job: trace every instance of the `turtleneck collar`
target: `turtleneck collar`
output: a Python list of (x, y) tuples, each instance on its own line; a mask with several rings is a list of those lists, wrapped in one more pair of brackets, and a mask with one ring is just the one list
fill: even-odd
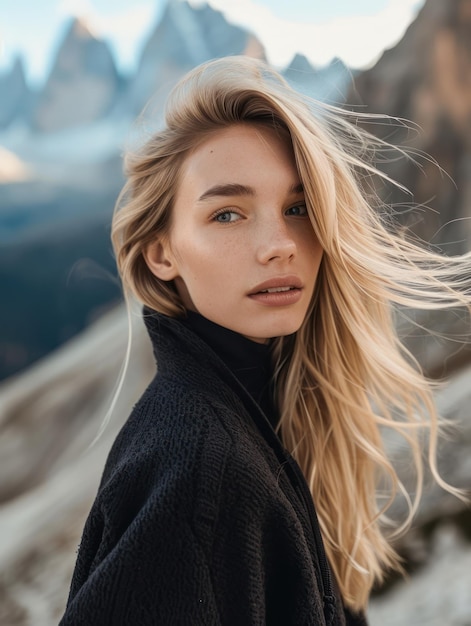
[(234, 331), (221, 326), (209, 320), (198, 313), (189, 310), (186, 318), (180, 318), (180, 322), (197, 334), (219, 356), (257, 403), (275, 428), (278, 421), (278, 415), (273, 400), (271, 349), (270, 343), (262, 344), (251, 340)]

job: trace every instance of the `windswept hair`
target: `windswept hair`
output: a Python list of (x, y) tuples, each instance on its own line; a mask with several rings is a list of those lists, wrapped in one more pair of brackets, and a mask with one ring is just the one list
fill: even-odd
[[(390, 522), (385, 515), (396, 494), (401, 491), (409, 502), (409, 514), (397, 530), (404, 530), (411, 520), (420, 499), (423, 475), (422, 436), (425, 427), (428, 431), (428, 463), (435, 478), (445, 489), (457, 493), (441, 479), (437, 471), (436, 454), (439, 421), (432, 397), (432, 386), (395, 334), (392, 305), (431, 309), (470, 305), (471, 256), (445, 257), (407, 240), (392, 227), (392, 220), (376, 198), (370, 180), (388, 178), (374, 166), (374, 156), (382, 144), (359, 127), (356, 114), (314, 102), (296, 93), (276, 71), (259, 61), (245, 57), (232, 57), (212, 61), (196, 68), (180, 81), (168, 99), (164, 128), (153, 136), (139, 152), (127, 156), (127, 181), (114, 216), (112, 238), (125, 293), (156, 310), (172, 317), (184, 314), (184, 308), (173, 283), (161, 281), (150, 272), (143, 253), (151, 242), (168, 236), (183, 160), (212, 133), (236, 123), (268, 126), (289, 135), (306, 200), (311, 225), (323, 249), (323, 260), (307, 315), (298, 333), (274, 339), (273, 352), (281, 438), (301, 467), (315, 502), (328, 557), (344, 600), (354, 610), (365, 608), (373, 584), (390, 568), (400, 569), (400, 561), (384, 532)], [(407, 494), (384, 448), (382, 429), (391, 428), (407, 441), (413, 453), (417, 479), (412, 500)]]

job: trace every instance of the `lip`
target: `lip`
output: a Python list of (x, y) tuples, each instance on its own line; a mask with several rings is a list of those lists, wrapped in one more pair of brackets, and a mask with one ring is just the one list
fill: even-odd
[[(286, 307), (297, 303), (301, 299), (303, 291), (303, 283), (297, 276), (281, 276), (264, 281), (256, 286), (249, 292), (248, 297), (259, 304), (268, 307)], [(276, 292), (266, 292), (267, 289), (275, 289), (278, 288), (284, 288), (287, 290)]]
[[(268, 289), (283, 288), (289, 287), (295, 290), (299, 290), (303, 288), (303, 284), (299, 277), (292, 275), (288, 275), (286, 276), (281, 276), (272, 278), (265, 281), (257, 285), (249, 291), (248, 295), (251, 296), (258, 295), (262, 292)], [(279, 292), (282, 293), (290, 293), (288, 292)]]

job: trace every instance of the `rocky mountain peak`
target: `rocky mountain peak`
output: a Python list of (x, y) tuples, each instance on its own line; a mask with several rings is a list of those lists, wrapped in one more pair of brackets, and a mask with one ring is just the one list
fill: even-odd
[(80, 18), (73, 18), (69, 24), (57, 52), (53, 67), (45, 86), (41, 93), (33, 118), (33, 128), (40, 131), (53, 131), (89, 123), (107, 114), (112, 106), (119, 88), (120, 81), (114, 60), (107, 43), (95, 35), (87, 22)]
[(16, 119), (24, 118), (29, 107), (32, 94), (26, 82), (23, 58), (19, 54), (14, 60), (11, 69), (0, 76), (0, 129), (7, 127)]
[(283, 73), (286, 78), (296, 88), (305, 93), (309, 96), (320, 100), (338, 103), (344, 102), (347, 92), (352, 80), (352, 71), (338, 58), (333, 59), (327, 66), (320, 68), (313, 67), (307, 58), (303, 55), (298, 53), (293, 58), (290, 64)]
[(183, 74), (193, 67), (209, 59), (236, 54), (246, 54), (260, 58), (265, 58), (263, 46), (254, 35), (242, 27), (229, 23), (222, 13), (205, 4), (195, 8), (183, 0), (171, 0), (167, 5), (162, 18), (144, 46), (137, 73), (128, 92), (128, 106), (134, 114), (140, 112), (151, 96), (156, 95), (152, 105), (154, 110), (160, 110), (170, 89)]
[(93, 39), (94, 35), (92, 32), (92, 27), (89, 21), (84, 17), (75, 16), (71, 19), (64, 39), (64, 46), (68, 41), (72, 41), (76, 39)]
[(298, 53), (296, 53), (289, 65), (285, 70), (287, 73), (292, 71), (313, 72), (314, 68), (310, 63), (305, 55)]

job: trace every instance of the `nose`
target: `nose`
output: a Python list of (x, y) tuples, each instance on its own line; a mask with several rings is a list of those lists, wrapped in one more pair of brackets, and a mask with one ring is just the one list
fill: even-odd
[(265, 223), (260, 229), (258, 237), (258, 261), (263, 264), (276, 260), (281, 261), (290, 261), (296, 255), (297, 246), (292, 234), (288, 226), (284, 220), (281, 218), (277, 220), (270, 220), (269, 224)]

